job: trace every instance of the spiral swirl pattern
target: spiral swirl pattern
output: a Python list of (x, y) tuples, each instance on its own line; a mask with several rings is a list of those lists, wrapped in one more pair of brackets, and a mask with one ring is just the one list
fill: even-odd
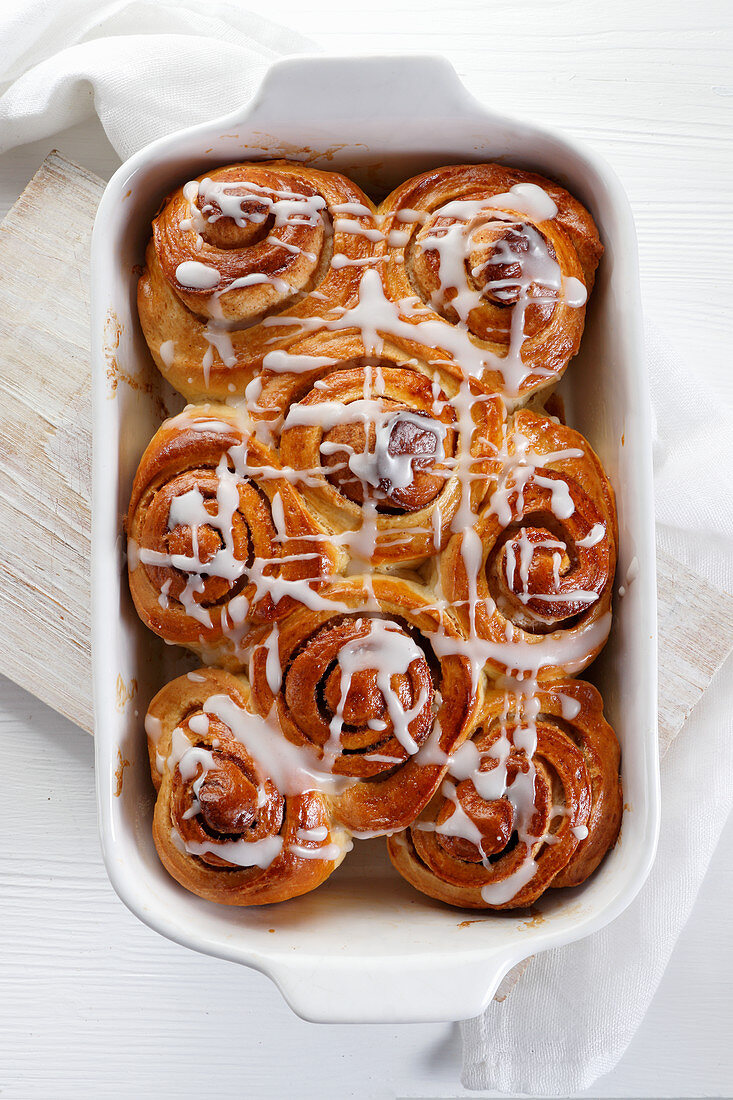
[(577, 352), (584, 323), (584, 306), (602, 250), (594, 224), (587, 211), (562, 188), (538, 175), (496, 165), (455, 165), (422, 174), (400, 186), (381, 205), (387, 262), (385, 282), (390, 299), (408, 301), (412, 295), (424, 308), (413, 310), (417, 336), (425, 321), (424, 305), (451, 327), (435, 340), (435, 346), (460, 362), (464, 369), (514, 404), (559, 379), (571, 357)]
[(488, 668), (496, 673), (538, 669), (541, 679), (561, 672), (574, 673), (587, 666), (603, 645), (610, 626), (610, 606), (616, 558), (617, 530), (613, 492), (598, 459), (579, 432), (528, 410), (519, 410), (508, 424), (504, 468), (474, 527), (453, 537), (442, 558), (441, 573), (444, 590), (465, 627), (487, 643), (485, 654)]
[(391, 858), (403, 876), (426, 894), (455, 905), (502, 909), (530, 904), (549, 886), (574, 885), (589, 875), (616, 838), (621, 814), (618, 745), (593, 688), (568, 678), (588, 665), (608, 638), (618, 536), (613, 490), (597, 456), (582, 435), (564, 425), (561, 398), (547, 394), (577, 351), (602, 246), (589, 212), (560, 186), (535, 174), (494, 164), (449, 166), (424, 173), (398, 187), (378, 208), (346, 177), (282, 160), (224, 166), (189, 181), (168, 196), (155, 220), (137, 293), (142, 329), (159, 370), (193, 403), (156, 433), (137, 470), (127, 521), (130, 586), (140, 618), (166, 641), (186, 646), (221, 668), (178, 679), (156, 697), (149, 715), (153, 772), (159, 794), (153, 830), (161, 858), (177, 880), (203, 897), (252, 905), (305, 892), (329, 875), (353, 837), (388, 835)]
[(350, 303), (356, 297), (363, 263), (369, 260), (381, 235), (376, 227), (373, 204), (356, 185), (343, 176), (284, 161), (228, 165), (189, 182), (169, 195), (153, 225), (153, 236), (147, 248), (145, 269), (138, 284), (138, 309), (146, 340), (158, 368), (187, 399), (222, 399), (235, 391), (242, 394), (274, 343), (284, 348), (305, 329), (319, 326), (321, 315)]
[(146, 721), (149, 737), (151, 772), (157, 791), (153, 836), (161, 860), (177, 881), (201, 897), (232, 905), (263, 904), (290, 898), (314, 889), (338, 866), (348, 847), (348, 838), (341, 828), (332, 824), (327, 798), (317, 790), (283, 791), (230, 727), (215, 713), (222, 700), (237, 713), (249, 714), (251, 704), (247, 681), (217, 669), (205, 669), (170, 682), (151, 702)]
[(389, 854), (397, 870), (422, 892), (452, 904), (475, 908), (517, 908), (531, 904), (549, 887), (577, 885), (590, 875), (617, 837), (622, 812), (618, 741), (603, 716), (601, 697), (590, 684), (563, 679), (546, 685), (530, 699), (499, 691), (489, 692), (472, 737), (456, 753), (440, 790), (407, 832), (389, 839)]
[(475, 418), (458, 424), (453, 403), (436, 383), (418, 370), (393, 366), (383, 359), (331, 371), (286, 410), (278, 451), (283, 465), (302, 472), (299, 484), (303, 495), (337, 541), (355, 557), (375, 565), (414, 562), (437, 554), (448, 541), (452, 522), (463, 500), (476, 507), (488, 488), (486, 453), (497, 450), (501, 431), (501, 409), (494, 398), (475, 403)]
[(136, 474), (127, 520), (130, 587), (138, 612), (147, 625), (164, 638), (208, 655), (215, 654), (220, 663), (241, 664), (240, 649), (251, 624), (284, 616), (334, 572), (340, 557), (308, 512), (297, 491), (281, 476), (276, 457), (252, 439), (237, 414), (226, 407), (206, 406), (165, 422), (149, 445)]
[[(275, 706), (281, 730), (292, 743), (312, 748), (329, 772), (359, 780), (334, 799), (335, 813), (342, 823), (356, 832), (383, 831), (402, 827), (430, 797), (442, 774), (446, 753), (459, 742), (479, 698), (473, 691), (468, 661), (456, 652), (440, 656), (438, 642), (461, 638), (453, 621), (433, 608), (427, 594), (416, 585), (377, 575), (369, 579), (355, 578), (332, 585), (324, 594), (334, 605), (334, 611), (300, 609), (279, 624), (271, 636), (253, 648), (250, 670), (254, 704), (261, 715), (270, 715)], [(276, 652), (278, 675), (272, 676), (271, 653)]]

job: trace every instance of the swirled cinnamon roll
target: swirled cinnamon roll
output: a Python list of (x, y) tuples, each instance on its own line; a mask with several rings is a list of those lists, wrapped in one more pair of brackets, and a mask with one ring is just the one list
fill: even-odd
[[(365, 340), (362, 333), (353, 329), (346, 331), (320, 331), (295, 341), (286, 348), (275, 348), (265, 355), (261, 369), (246, 389), (242, 400), (234, 399), (252, 420), (257, 437), (277, 448), (284, 420), (291, 406), (301, 401), (326, 378), (342, 371), (360, 368), (365, 370), (365, 376), (379, 382), (379, 369), (390, 368), (414, 371), (428, 379), (436, 393), (452, 399), (460, 392), (462, 377), (455, 364), (446, 364), (447, 370), (431, 364), (426, 358), (408, 355), (388, 338)], [(491, 418), (500, 417), (500, 399), (475, 384), (471, 388), (471, 401), (492, 406)]]
[(587, 666), (604, 645), (610, 628), (612, 589), (616, 562), (617, 522), (613, 490), (597, 456), (580, 433), (545, 416), (524, 409), (516, 412), (508, 421), (503, 468), (495, 488), (473, 525), (452, 538), (441, 559), (442, 590), (470, 636), (484, 643), (483, 655), (490, 673), (537, 673), (540, 678), (576, 673)]
[(495, 164), (452, 165), (424, 173), (399, 186), (381, 205), (387, 262), (383, 278), (388, 298), (401, 304), (401, 312), (414, 330), (414, 341), (436, 348), (434, 358), (452, 357), (468, 375), (477, 378), (515, 404), (558, 381), (571, 357), (577, 353), (584, 325), (585, 305), (602, 251), (596, 228), (588, 211), (562, 187), (536, 174)]
[(138, 290), (138, 308), (143, 331), (156, 365), (174, 386), (190, 400), (222, 399), (232, 393), (242, 393), (272, 346), (283, 347), (316, 325), (322, 313), (346, 307), (356, 296), (362, 272), (381, 236), (374, 219), (374, 205), (348, 178), (285, 160), (223, 166), (189, 182), (169, 195), (155, 221)]
[(409, 830), (388, 839), (389, 856), (397, 870), (416, 888), (434, 898), (460, 907), (500, 909), (525, 907), (537, 900), (548, 887), (574, 886), (582, 882), (593, 872), (616, 839), (623, 811), (619, 770), (620, 752), (615, 734), (604, 718), (601, 697), (592, 685), (572, 679), (541, 684), (534, 692), (518, 685), (517, 691), (489, 691), (472, 736), (454, 754), (441, 788)]
[(446, 166), (408, 180), (376, 208), (346, 177), (285, 161), (262, 161), (214, 169), (169, 194), (156, 218), (137, 295), (143, 331), (159, 369), (182, 394), (202, 402), (163, 424), (142, 456), (127, 519), (130, 588), (140, 617), (158, 635), (220, 666), (175, 680), (154, 699), (147, 721), (156, 788), (155, 843), (173, 877), (201, 896), (234, 904), (259, 904), (305, 893), (329, 875), (354, 837), (388, 834), (391, 859), (405, 878), (431, 897), (478, 908), (524, 907), (552, 886), (575, 885), (592, 872), (615, 839), (621, 816), (618, 744), (593, 687), (568, 678), (592, 662), (608, 637), (618, 535), (613, 489), (588, 441), (550, 414), (535, 411), (577, 351), (602, 246), (590, 213), (561, 187), (535, 174), (494, 164)]
[(135, 606), (144, 623), (167, 641), (182, 645), (220, 663), (239, 668), (242, 648), (250, 625), (282, 617), (334, 573), (339, 563), (339, 552), (330, 545), (296, 489), (283, 477), (275, 455), (252, 437), (237, 413), (223, 406), (190, 407), (161, 426), (142, 457), (133, 486), (127, 520), (129, 583)]
[(336, 542), (347, 549), (352, 559), (375, 565), (414, 564), (438, 553), (446, 544), (459, 509), (471, 514), (488, 490), (490, 461), (500, 448), (503, 408), (496, 397), (465, 391), (451, 399), (428, 374), (407, 366), (394, 366), (383, 357), (341, 362), (286, 408), (280, 433), (279, 456), (284, 467), (297, 471), (295, 479), (304, 497)]
[(246, 731), (262, 721), (252, 715), (247, 681), (218, 669), (208, 668), (180, 677), (164, 687), (153, 700), (147, 713), (151, 771), (157, 794), (153, 828), (154, 843), (165, 869), (185, 888), (206, 899), (229, 905), (256, 905), (282, 901), (308, 892), (322, 883), (340, 863), (350, 845), (348, 834), (331, 820), (328, 797), (300, 778), (296, 767), (263, 738), (256, 738), (254, 752)]
[(275, 714), (285, 737), (295, 745), (309, 747), (319, 760), (321, 769), (354, 781), (333, 799), (334, 815), (351, 831), (368, 834), (404, 828), (424, 806), (440, 782), (448, 754), (459, 744), (480, 700), (480, 686), (473, 683), (469, 662), (460, 652), (460, 632), (451, 618), (434, 607), (426, 590), (401, 579), (376, 575), (336, 582), (321, 594), (326, 597), (321, 610), (301, 608), (273, 627), (269, 636), (253, 649), (250, 673), (255, 708), (264, 716)]

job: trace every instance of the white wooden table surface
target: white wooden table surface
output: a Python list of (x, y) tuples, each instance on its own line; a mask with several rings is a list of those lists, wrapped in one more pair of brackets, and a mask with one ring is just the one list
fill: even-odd
[[(6, 681), (0, 681), (0, 984), (0, 1096), (11, 1097), (231, 1096), (252, 1098), (468, 1097), (459, 1085), (460, 1039), (457, 1026), (316, 1026), (295, 1019), (266, 978), (224, 962), (200, 957), (163, 940), (136, 921), (117, 900), (104, 874), (96, 833), (92, 739)], [(638, 222), (645, 309), (693, 364), (700, 364), (725, 400), (733, 396), (729, 349), (732, 286), (733, 72), (731, 64), (733, 8), (728, 0), (521, 0), (371, 0), (369, 17), (356, 18), (327, 1), (281, 0), (272, 15), (308, 35), (329, 52), (442, 50), (477, 95), (506, 109), (558, 125), (594, 146), (613, 164), (628, 189)], [(733, 1092), (733, 920), (733, 826), (731, 821), (650, 1011), (619, 1067), (589, 1090), (593, 1096), (730, 1096)], [(5, 212), (52, 146), (106, 177), (118, 164), (99, 125), (90, 123), (0, 157), (0, 215)]]

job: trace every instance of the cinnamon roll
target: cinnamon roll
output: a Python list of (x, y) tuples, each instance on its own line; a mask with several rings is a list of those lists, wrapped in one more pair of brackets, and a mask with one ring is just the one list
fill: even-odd
[(343, 362), (287, 407), (279, 440), (279, 453), (282, 465), (297, 472), (296, 481), (304, 497), (337, 544), (346, 548), (352, 559), (383, 566), (414, 564), (438, 553), (447, 543), (458, 509), (473, 510), (487, 491), (490, 459), (500, 450), (503, 409), (495, 397), (467, 392), (452, 400), (426, 373), (379, 358), (355, 360), (352, 368)]
[(376, 575), (337, 582), (329, 587), (319, 610), (301, 608), (273, 627), (269, 636), (253, 648), (250, 669), (254, 707), (264, 717), (275, 713), (285, 737), (295, 745), (309, 747), (318, 757), (321, 769), (352, 780), (333, 800), (334, 815), (357, 835), (401, 829), (418, 814), (440, 782), (448, 755), (461, 741), (480, 700), (480, 685), (473, 684), (470, 664), (460, 651), (460, 632), (451, 618), (435, 608), (427, 592), (402, 579)]
[(493, 164), (446, 166), (407, 180), (376, 208), (347, 178), (285, 160), (229, 165), (191, 180), (168, 196), (155, 220), (137, 293), (141, 323), (155, 363), (181, 394), (201, 402), (163, 424), (142, 456), (127, 518), (129, 585), (140, 617), (158, 636), (196, 651), (210, 667), (172, 682), (153, 700), (147, 720), (156, 789), (155, 842), (164, 864), (178, 881), (204, 898), (240, 905), (282, 900), (313, 889), (339, 864), (353, 837), (388, 835), (391, 860), (403, 876), (426, 894), (456, 905), (496, 909), (529, 905), (548, 888), (583, 882), (616, 839), (621, 815), (618, 744), (594, 687), (569, 678), (592, 662), (609, 634), (618, 531), (613, 490), (599, 460), (585, 438), (540, 407), (578, 349), (602, 246), (590, 213), (558, 184), (529, 172)]
[(537, 673), (541, 679), (585, 668), (605, 644), (611, 624), (611, 604), (617, 545), (617, 522), (613, 490), (597, 456), (580, 433), (548, 417), (523, 408), (511, 417), (507, 427), (502, 473), (474, 525), (453, 536), (441, 559), (442, 590), (470, 636), (477, 639), (490, 673)]
[(153, 828), (154, 843), (165, 869), (185, 888), (203, 898), (229, 905), (257, 905), (281, 901), (307, 893), (322, 883), (341, 862), (351, 843), (344, 829), (332, 823), (327, 796), (301, 778), (286, 756), (261, 738), (255, 739), (256, 751), (248, 744), (247, 730), (262, 723), (251, 714), (247, 681), (213, 667), (184, 675), (165, 686), (152, 701), (146, 718), (153, 780), (157, 791)]
[(403, 316), (414, 328), (414, 342), (435, 348), (434, 358), (454, 358), (465, 371), (516, 404), (538, 390), (556, 383), (579, 347), (584, 324), (585, 305), (603, 249), (589, 212), (562, 187), (536, 174), (494, 164), (445, 166), (419, 175), (398, 187), (380, 206), (386, 263), (383, 277), (388, 298), (400, 303)]
[(434, 898), (460, 907), (498, 909), (525, 907), (537, 900), (548, 887), (574, 886), (587, 879), (616, 840), (621, 821), (622, 799), (619, 772), (620, 753), (617, 738), (604, 718), (601, 697), (589, 683), (570, 679), (544, 683), (534, 690), (517, 685), (516, 691), (489, 691), (473, 734), (454, 754), (439, 792), (408, 830), (388, 839), (389, 856), (399, 873), (417, 889)]
[(322, 313), (346, 306), (356, 298), (360, 277), (381, 236), (374, 219), (374, 205), (355, 184), (345, 177), (286, 160), (227, 165), (188, 182), (168, 196), (155, 220), (138, 289), (138, 309), (143, 331), (155, 363), (171, 384), (190, 400), (222, 399), (232, 393), (242, 393), (272, 346), (283, 348), (304, 332), (319, 327)]
[[(243, 400), (234, 399), (252, 420), (257, 437), (276, 448), (284, 420), (291, 406), (301, 401), (327, 377), (345, 370), (364, 368), (365, 376), (379, 383), (379, 369), (393, 368), (413, 371), (424, 376), (433, 384), (437, 394), (453, 399), (459, 391), (462, 377), (455, 364), (447, 364), (445, 369), (420, 356), (409, 356), (388, 338), (366, 339), (361, 331), (335, 331), (323, 330), (298, 339), (286, 348), (274, 348), (265, 355), (262, 366), (245, 390)], [(492, 406), (493, 417), (500, 417), (500, 401), (495, 395), (483, 392), (480, 386), (473, 384), (472, 389), (475, 401)]]
[(140, 619), (167, 642), (183, 645), (216, 662), (238, 668), (250, 624), (281, 618), (334, 573), (340, 563), (339, 551), (330, 545), (295, 488), (283, 477), (275, 455), (252, 437), (237, 413), (224, 406), (191, 407), (162, 425), (144, 453), (136, 474), (127, 519), (129, 584)]

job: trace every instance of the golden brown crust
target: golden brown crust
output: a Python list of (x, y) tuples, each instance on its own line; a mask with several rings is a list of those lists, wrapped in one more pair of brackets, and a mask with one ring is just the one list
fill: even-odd
[[(521, 355), (525, 369), (517, 386), (503, 375), (500, 361), (492, 365), (492, 357), (505, 358), (510, 347), (516, 290), (506, 284), (518, 275), (517, 261), (535, 246), (549, 253), (565, 278), (579, 279), (589, 295), (603, 249), (591, 216), (583, 206), (559, 185), (534, 173), (495, 164), (463, 164), (434, 169), (405, 182), (384, 200), (379, 209), (383, 219), (386, 260), (384, 278), (388, 296), (396, 302), (416, 295), (447, 327), (459, 320), (454, 308), (459, 287), (440, 285), (440, 254), (435, 242), (457, 220), (447, 204), (492, 200), (507, 195), (498, 209), (488, 203), (485, 212), (466, 217), (472, 235), (460, 286), (474, 291), (480, 299), (465, 318), (471, 343), (488, 354), (488, 362), (480, 376), (485, 385), (513, 399), (526, 399), (532, 392), (557, 381), (578, 349), (584, 325), (585, 308), (571, 306), (560, 293), (533, 284), (522, 327)], [(557, 215), (545, 220), (513, 204), (508, 194), (517, 184), (539, 186), (557, 205)], [(443, 348), (437, 338), (435, 359), (450, 358), (450, 342)], [(424, 320), (424, 311), (413, 320)]]
[[(415, 564), (438, 553), (446, 544), (467, 483), (472, 506), (476, 508), (489, 487), (488, 458), (500, 448), (503, 411), (500, 401), (476, 390), (470, 433), (457, 421), (456, 412), (446, 393), (424, 373), (411, 367), (390, 366), (387, 359), (347, 368), (342, 363), (288, 406), (278, 444), (282, 465), (303, 472), (298, 482), (305, 499), (323, 523), (354, 556), (376, 565)], [(399, 454), (409, 458), (412, 472), (408, 483), (395, 486), (388, 478)], [(375, 455), (367, 474), (355, 462), (368, 455)]]
[[(143, 330), (156, 365), (175, 388), (191, 401), (217, 399), (244, 392), (270, 349), (286, 347), (325, 314), (356, 300), (363, 261), (373, 254), (377, 232), (372, 201), (348, 178), (284, 160), (230, 165), (212, 171), (195, 181), (202, 193), (189, 202), (182, 187), (169, 195), (153, 225), (153, 236), (147, 248), (145, 268), (138, 284), (138, 309)], [(198, 289), (183, 285), (177, 275), (180, 263), (202, 263), (221, 276), (215, 287)], [(207, 181), (226, 188), (224, 195), (242, 200), (233, 217), (220, 212)], [(287, 216), (294, 201), (306, 207), (302, 217)], [(196, 228), (196, 211), (206, 210), (209, 221)], [(344, 257), (343, 266), (332, 266), (333, 256)], [(259, 211), (256, 195), (265, 202)], [(284, 322), (272, 323), (280, 315)]]
[[(203, 897), (229, 904), (258, 904), (302, 894), (322, 882), (343, 857), (349, 835), (391, 834), (390, 856), (400, 872), (422, 892), (456, 905), (501, 909), (529, 904), (549, 886), (574, 885), (590, 874), (617, 836), (621, 810), (617, 744), (594, 688), (566, 678), (589, 664), (607, 639), (618, 536), (613, 490), (588, 441), (547, 414), (540, 404), (577, 350), (602, 245), (589, 212), (560, 186), (534, 174), (493, 164), (446, 166), (406, 181), (376, 209), (351, 180), (297, 163), (272, 161), (224, 166), (172, 192), (155, 220), (137, 293), (141, 322), (156, 365), (181, 393), (203, 402), (162, 425), (140, 461), (127, 519), (131, 592), (142, 620), (159, 635), (239, 674), (212, 668), (168, 684), (150, 706), (151, 768), (158, 793), (153, 832), (162, 861), (178, 881)], [(325, 844), (327, 858), (302, 851)]]
[[(470, 741), (482, 755), (478, 774), (488, 775), (506, 759), (510, 781), (519, 771), (526, 777), (529, 763), (517, 730), (526, 736), (528, 721), (536, 735), (535, 768), (531, 837), (524, 839), (515, 811), (506, 796), (486, 800), (477, 793), (473, 778), (451, 782), (452, 799), (438, 792), (409, 830), (388, 839), (389, 856), (398, 872), (421, 892), (452, 905), (480, 909), (520, 908), (532, 904), (550, 887), (573, 886), (585, 881), (617, 839), (622, 811), (618, 740), (603, 716), (602, 699), (594, 687), (582, 681), (568, 679), (544, 683), (536, 695), (540, 713), (530, 718), (526, 701), (499, 690), (488, 691)], [(452, 817), (457, 811), (465, 814), (470, 825), (462, 831), (474, 833), (481, 846), (451, 832)], [(522, 881), (522, 868), (527, 865), (528, 847), (534, 860), (531, 877)]]
[(161, 426), (143, 455), (135, 477), (127, 518), (129, 583), (138, 614), (148, 626), (167, 641), (181, 645), (235, 668), (241, 666), (240, 648), (249, 624), (277, 619), (291, 611), (307, 587), (316, 587), (336, 571), (340, 558), (306, 508), (296, 489), (280, 473), (276, 456), (252, 437), (238, 413), (224, 406), (190, 407)]
[[(459, 744), (480, 701), (481, 686), (473, 687), (469, 662), (457, 652), (442, 656), (437, 642), (462, 636), (451, 617), (435, 608), (427, 591), (405, 580), (376, 575), (370, 578), (354, 578), (334, 583), (323, 595), (334, 602), (334, 611), (301, 609), (278, 625), (275, 642), (282, 676), (277, 691), (268, 680), (269, 638), (254, 649), (250, 666), (254, 706), (261, 715), (270, 715), (274, 704), (284, 735), (295, 744), (313, 746), (334, 773), (361, 780), (333, 798), (334, 814), (346, 826), (356, 833), (399, 829), (413, 819), (435, 790), (445, 770), (445, 757)], [(407, 655), (404, 669), (387, 660), (389, 685), (379, 680), (377, 654), (391, 645)], [(344, 698), (339, 670), (348, 670), (344, 651), (355, 650), (358, 658)], [(403, 731), (390, 710), (389, 693), (400, 700), (400, 715), (413, 715)], [(359, 666), (360, 651), (367, 659)]]
[(349, 845), (344, 830), (332, 824), (328, 799), (316, 790), (285, 796), (229, 728), (206, 707), (222, 696), (244, 711), (252, 709), (247, 681), (218, 669), (204, 668), (170, 682), (152, 700), (147, 715), (152, 776), (158, 791), (152, 833), (159, 857), (170, 874), (188, 890), (208, 900), (230, 905), (257, 905), (281, 901), (307, 893), (322, 883), (340, 863)]
[[(508, 460), (498, 486), (477, 518), (474, 533), (456, 533), (440, 560), (443, 591), (464, 625), (473, 620), (477, 634), (490, 644), (486, 657), (491, 674), (530, 669), (536, 662), (541, 679), (585, 669), (601, 649), (608, 633), (618, 537), (614, 492), (597, 456), (580, 433), (545, 416), (525, 409), (515, 412), (507, 426)], [(475, 575), (467, 567), (466, 538), (477, 536), (480, 543), (480, 561)], [(524, 460), (527, 453), (535, 456), (536, 466)], [(539, 647), (530, 659), (527, 647)], [(522, 555), (531, 546), (528, 562)], [(568, 514), (562, 515), (565, 500)]]
[[(438, 386), (451, 399), (459, 391), (462, 375), (456, 364), (447, 362), (445, 370), (427, 361), (424, 357), (409, 355), (389, 338), (380, 336), (378, 352), (367, 346), (361, 333), (353, 328), (340, 331), (321, 331), (295, 339), (283, 356), (277, 351), (271, 353), (262, 369), (248, 389), (247, 411), (255, 423), (259, 434), (276, 446), (284, 418), (292, 405), (300, 401), (321, 381), (344, 370), (370, 367), (376, 372), (381, 368), (407, 369), (420, 373)], [(499, 399), (479, 385), (472, 383), (475, 393), (496, 409), (500, 406)]]

